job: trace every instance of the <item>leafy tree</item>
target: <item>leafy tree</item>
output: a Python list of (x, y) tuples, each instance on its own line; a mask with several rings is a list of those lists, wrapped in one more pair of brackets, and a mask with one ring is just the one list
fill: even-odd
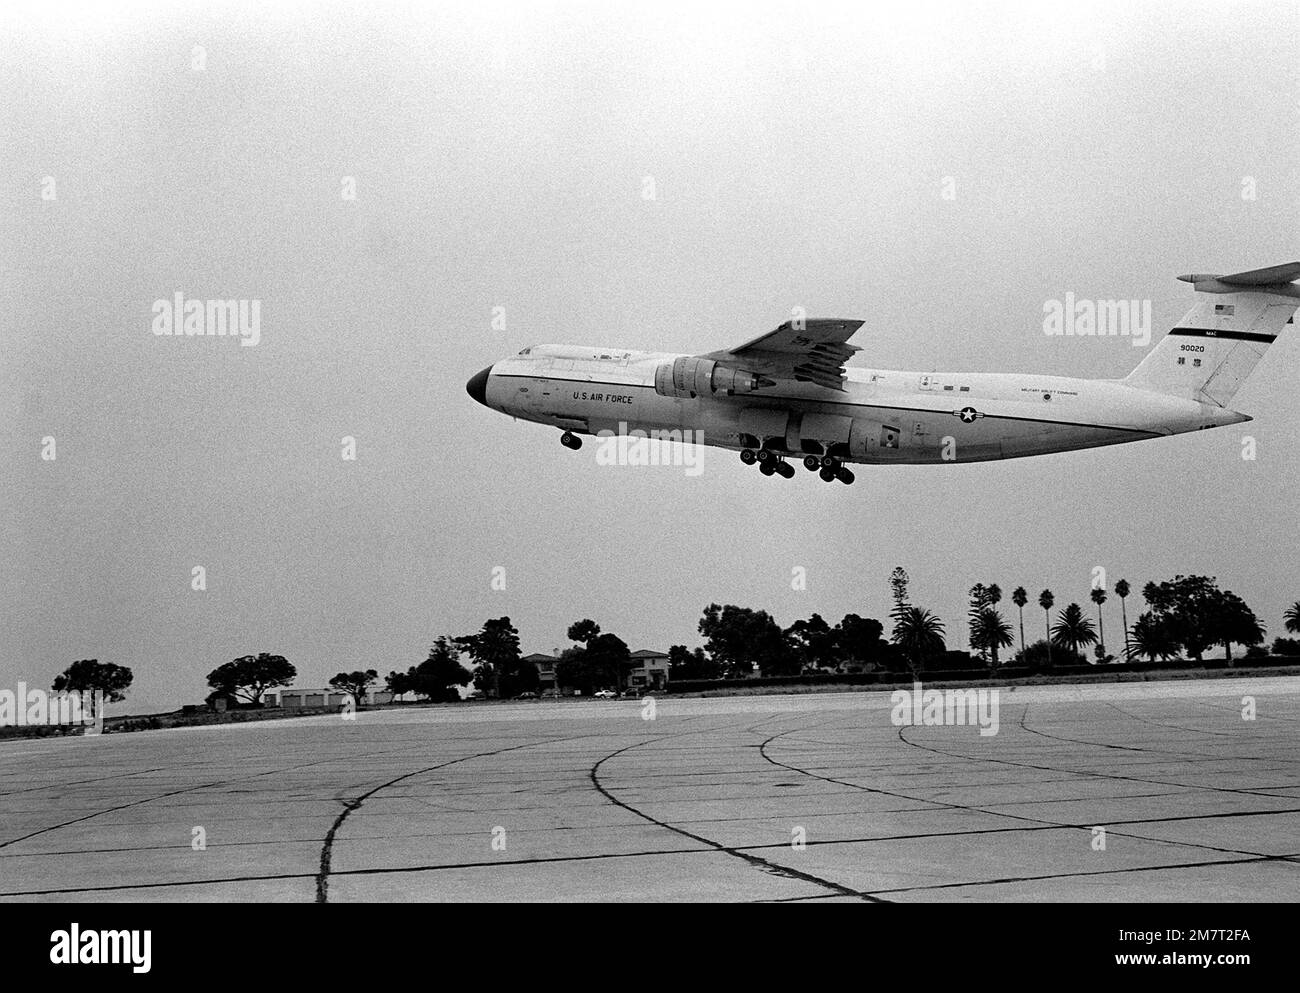
[(839, 659), (837, 629), (832, 629), (820, 614), (815, 613), (807, 620), (800, 619), (785, 630), (784, 634), (800, 661), (802, 667), (810, 667), (818, 669), (834, 669)]
[(1263, 638), (1262, 628), (1256, 633), (1257, 620), (1252, 627), (1253, 616), (1240, 598), (1228, 591), (1220, 590), (1213, 577), (1178, 575), (1173, 580), (1158, 584), (1148, 583), (1143, 592), (1154, 614), (1166, 621), (1173, 636), (1190, 656), (1201, 662), (1205, 650), (1211, 646), (1237, 640), (1239, 636), (1248, 639), (1237, 643), (1258, 644)]
[(897, 649), (883, 638), (884, 628), (880, 621), (850, 613), (844, 617), (835, 629), (835, 638), (841, 663), (865, 666), (879, 666), (891, 670), (906, 664), (898, 655)]
[[(591, 633), (589, 629), (583, 629), (579, 632), (589, 637), (584, 646), (575, 646), (562, 653), (556, 667), (558, 685), (576, 689), (587, 696), (599, 689), (620, 689), (624, 686), (631, 661), (628, 646), (618, 637), (609, 633)], [(579, 626), (575, 624), (570, 630), (571, 637)]]
[(1051, 667), (1051, 655), (1052, 643), (1050, 635), (1051, 629), (1051, 610), (1054, 605), (1054, 596), (1050, 589), (1044, 589), (1040, 594), (1038, 601), (1039, 605), (1045, 611), (1045, 632), (1047, 639), (1046, 643), (1048, 647), (1048, 666)]
[(425, 661), (415, 668), (416, 682), (412, 689), (436, 702), (454, 702), (460, 699), (458, 688), (468, 685), (473, 677), (471, 671), (461, 664), (461, 653), (453, 639), (443, 636), (435, 640)]
[(985, 606), (975, 617), (972, 622), (971, 639), (973, 645), (977, 644), (988, 650), (991, 654), (992, 667), (997, 668), (999, 649), (1009, 647), (1013, 644), (1014, 639), (1010, 628), (997, 610), (991, 606)]
[[(534, 687), (540, 683), (535, 665), (521, 663), (520, 647), (518, 633), (507, 616), (486, 621), (479, 633), (453, 638), (454, 645), (475, 661), (474, 684), (488, 696), (510, 697), (520, 692), (531, 683)], [(530, 678), (525, 670), (532, 669)]]
[(488, 664), (480, 663), (472, 669), (472, 682), (475, 689), (484, 697), (494, 697), (498, 695), (498, 686), (499, 676), (494, 667)]
[(409, 672), (405, 673), (392, 670), (385, 678), (385, 687), (387, 691), (397, 697), (411, 691)]
[(1021, 651), (1024, 652), (1025, 644), (1023, 613), (1023, 609), (1028, 603), (1028, 597), (1027, 592), (1023, 586), (1018, 586), (1013, 592), (1012, 597), (1012, 601), (1019, 611), (1019, 627)]
[(593, 638), (601, 633), (600, 626), (590, 619), (584, 619), (573, 624), (569, 627), (567, 635), (571, 641), (586, 644)]
[(1082, 610), (1077, 603), (1071, 603), (1061, 613), (1057, 623), (1052, 629), (1052, 642), (1076, 653), (1083, 647), (1094, 644), (1097, 640), (1097, 635), (1090, 620), (1083, 616)]
[(908, 607), (901, 616), (895, 631), (895, 642), (907, 658), (911, 671), (915, 674), (920, 672), (929, 658), (945, 650), (944, 636), (944, 624), (928, 610), (916, 607)]
[(283, 656), (263, 652), (255, 656), (250, 655), (238, 658), (215, 669), (207, 675), (207, 683), (220, 695), (242, 699), (255, 706), (260, 706), (263, 694), (270, 688), (290, 685), (296, 677), (296, 668)]
[(782, 629), (767, 612), (728, 604), (722, 607), (715, 603), (707, 606), (699, 623), (699, 632), (706, 640), (705, 651), (722, 666), (728, 677), (735, 678), (751, 674), (756, 664), (763, 675), (791, 675), (799, 672), (799, 657), (792, 649)]
[(616, 635), (607, 632), (596, 635), (586, 645), (586, 663), (589, 670), (601, 679), (602, 685), (617, 689), (625, 688), (631, 664), (629, 646)]
[(1101, 606), (1107, 601), (1107, 594), (1104, 588), (1097, 586), (1090, 591), (1090, 600), (1097, 605), (1098, 619), (1098, 659), (1104, 658), (1105, 654), (1104, 643), (1104, 624)]
[(674, 645), (669, 648), (669, 672), (671, 680), (703, 679), (718, 679), (721, 674), (721, 667), (706, 655), (702, 648), (696, 647), (693, 651), (682, 645)]
[(378, 675), (377, 670), (371, 669), (364, 671), (357, 670), (349, 673), (341, 672), (329, 680), (329, 686), (351, 696), (356, 706), (360, 706), (370, 685), (377, 681)]
[(1241, 598), (1229, 591), (1223, 591), (1216, 601), (1213, 629), (1216, 643), (1224, 645), (1226, 659), (1230, 665), (1232, 661), (1231, 645), (1235, 643), (1248, 648), (1259, 645), (1265, 640), (1266, 633), (1262, 624)]
[(461, 699), (458, 687), (468, 686), (474, 675), (460, 663), (461, 654), (453, 639), (441, 635), (431, 648), (425, 661), (403, 673), (390, 673), (387, 679), (389, 691), (397, 695), (409, 692), (433, 702), (457, 702)]
[(1287, 638), (1278, 637), (1274, 641), (1270, 651), (1274, 655), (1292, 657), (1300, 656), (1300, 640)]
[(503, 694), (508, 697), (516, 697), (525, 692), (539, 693), (541, 686), (540, 671), (535, 663), (520, 661), (503, 681), (501, 685)]
[(88, 711), (94, 707), (94, 693), (102, 693), (105, 702), (119, 702), (125, 699), (125, 694), (134, 679), (132, 669), (112, 663), (101, 663), (94, 659), (75, 661), (53, 680), (52, 688), (55, 693), (74, 692), (83, 698), (83, 707), (89, 699)]

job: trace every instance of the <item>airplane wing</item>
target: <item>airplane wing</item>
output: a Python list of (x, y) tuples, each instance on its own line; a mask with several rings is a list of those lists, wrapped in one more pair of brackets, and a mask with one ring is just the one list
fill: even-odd
[(718, 362), (739, 367), (770, 378), (809, 382), (825, 387), (843, 391), (845, 377), (844, 363), (861, 348), (846, 342), (866, 322), (858, 320), (826, 319), (806, 319), (798, 322), (787, 321), (774, 330), (736, 348), (708, 353), (702, 357)]

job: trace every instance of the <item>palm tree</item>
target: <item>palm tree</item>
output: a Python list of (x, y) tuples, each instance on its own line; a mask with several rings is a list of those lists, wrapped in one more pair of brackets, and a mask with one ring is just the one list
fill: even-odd
[(1104, 637), (1104, 622), (1101, 608), (1108, 598), (1104, 587), (1094, 587), (1090, 593), (1090, 597), (1097, 606), (1098, 612), (1099, 636), (1099, 643), (1101, 651), (1101, 658), (1105, 658)]
[(1052, 628), (1052, 642), (1067, 648), (1076, 654), (1080, 654), (1080, 648), (1093, 644), (1097, 641), (1097, 635), (1090, 620), (1085, 617), (1078, 603), (1071, 603), (1062, 612), (1057, 624)]
[(1051, 639), (1050, 635), (1051, 621), (1050, 612), (1054, 604), (1054, 597), (1050, 589), (1044, 589), (1040, 595), (1038, 602), (1040, 606), (1045, 611), (1048, 652), (1048, 666), (1051, 667)]
[(1010, 628), (998, 611), (991, 607), (984, 607), (973, 620), (972, 640), (986, 647), (991, 651), (992, 667), (996, 669), (998, 662), (998, 654), (999, 648), (1009, 647), (1014, 641)]
[(1154, 600), (1159, 597), (1159, 588), (1154, 581), (1148, 581), (1143, 588), (1142, 594), (1145, 601), (1154, 607)]
[(1284, 614), (1285, 629), (1289, 632), (1294, 633), (1300, 633), (1300, 601), (1296, 601)]
[(944, 650), (944, 624), (928, 610), (908, 605), (902, 612), (895, 629), (895, 641), (908, 659), (914, 676), (918, 671), (925, 658)]
[(1150, 612), (1144, 612), (1139, 617), (1132, 629), (1132, 642), (1126, 653), (1130, 659), (1145, 656), (1153, 662), (1158, 658), (1163, 661), (1174, 656), (1178, 650), (1178, 645), (1169, 632), (1167, 624), (1163, 623)]
[(1017, 606), (1019, 613), (1019, 621), (1021, 654), (1025, 650), (1023, 619), (1023, 608), (1028, 602), (1027, 591), (1022, 587), (1018, 587), (1013, 591), (1012, 598), (1012, 602)]
[(1117, 596), (1121, 599), (1122, 617), (1125, 639), (1125, 657), (1128, 658), (1130, 653), (1129, 636), (1129, 632), (1126, 615), (1126, 598), (1130, 592), (1130, 586), (1126, 580), (1122, 579), (1116, 583), (1114, 590)]

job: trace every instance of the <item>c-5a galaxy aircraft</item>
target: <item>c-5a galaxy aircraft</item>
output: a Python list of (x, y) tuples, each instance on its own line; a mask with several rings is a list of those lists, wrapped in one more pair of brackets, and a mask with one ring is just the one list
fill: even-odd
[(468, 380), (467, 391), (474, 400), (510, 416), (562, 428), (561, 443), (574, 450), (583, 444), (577, 435), (642, 431), (646, 437), (683, 438), (738, 451), (744, 464), (757, 464), (764, 475), (794, 476), (794, 458), (828, 482), (855, 480), (848, 463), (928, 464), (1013, 458), (1117, 444), (1251, 421), (1228, 405), (1267, 348), (1300, 309), (1300, 262), (1226, 275), (1198, 274), (1177, 277), (1194, 286), (1196, 304), (1124, 380), (1107, 380), (1006, 373), (927, 373), (844, 367), (858, 347), (847, 343), (864, 321), (843, 319), (811, 319), (788, 323), (738, 347), (696, 355), (665, 354), (571, 345), (537, 345), (484, 369)]

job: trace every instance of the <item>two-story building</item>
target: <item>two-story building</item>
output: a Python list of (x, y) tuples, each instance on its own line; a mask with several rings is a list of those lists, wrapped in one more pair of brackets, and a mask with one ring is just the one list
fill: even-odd
[[(626, 683), (618, 689), (662, 689), (666, 686), (669, 676), (668, 656), (664, 653), (652, 650), (643, 649), (630, 653), (630, 666), (626, 675)], [(534, 664), (537, 668), (540, 682), (540, 692), (544, 695), (555, 691), (558, 656), (539, 653), (534, 653), (523, 657), (520, 661)]]
[(533, 653), (521, 658), (521, 662), (534, 664), (538, 671), (540, 683), (538, 691), (542, 694), (554, 692), (556, 685), (556, 665), (558, 661), (556, 656), (539, 653)]
[(642, 649), (630, 653), (632, 664), (628, 678), (628, 688), (637, 689), (653, 689), (660, 690), (665, 687), (669, 677), (669, 656), (665, 653), (652, 650)]

